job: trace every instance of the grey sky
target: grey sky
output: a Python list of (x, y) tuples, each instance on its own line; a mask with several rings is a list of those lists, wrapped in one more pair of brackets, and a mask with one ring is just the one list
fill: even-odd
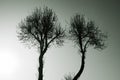
[[(120, 39), (119, 35), (120, 33), (120, 2), (119, 0), (0, 0), (0, 45), (0, 56), (4, 55), (2, 54), (8, 54), (12, 56), (8, 59), (4, 58), (0, 60), (7, 60), (5, 61), (0, 61), (0, 76), (0, 80), (37, 80), (37, 76), (38, 74), (37, 70), (38, 64), (38, 55), (37, 51), (32, 48), (33, 49), (30, 49), (26, 46), (19, 42), (16, 35), (16, 27), (20, 21), (24, 19), (27, 15), (31, 14), (32, 10), (36, 7), (42, 7), (47, 6), (55, 11), (58, 16), (60, 22), (63, 28), (64, 27), (69, 27), (68, 25), (70, 17), (74, 15), (75, 13), (79, 13), (83, 14), (88, 18), (95, 21), (95, 22), (104, 32), (108, 32), (109, 37), (107, 41), (107, 43), (108, 47), (104, 50), (99, 52), (91, 48), (88, 49), (87, 54), (85, 68), (80, 80), (119, 80), (120, 78), (120, 60), (119, 62), (120, 54), (120, 47), (119, 43)], [(44, 68), (44, 80), (63, 80), (64, 76), (70, 74), (74, 74), (79, 70), (80, 62), (80, 55), (78, 54), (78, 50), (71, 41), (66, 41), (65, 46), (56, 48), (56, 46), (51, 47), (47, 52), (44, 59), (45, 63)], [(8, 71), (10, 69), (9, 73), (5, 74), (1, 73), (4, 72), (8, 68), (4, 67), (6, 68), (5, 70), (3, 65), (2, 69), (1, 66), (5, 63), (7, 67), (7, 63), (8, 61), (9, 65)]]

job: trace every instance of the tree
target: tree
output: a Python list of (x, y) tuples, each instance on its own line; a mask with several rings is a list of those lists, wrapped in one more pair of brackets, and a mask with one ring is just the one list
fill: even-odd
[(71, 18), (70, 25), (70, 31), (69, 29), (70, 36), (70, 40), (74, 41), (75, 44), (78, 45), (82, 59), (81, 57), (81, 66), (78, 72), (74, 77), (73, 80), (77, 80), (81, 75), (83, 71), (85, 66), (85, 62), (86, 52), (88, 47), (93, 46), (95, 50), (96, 49), (101, 49), (101, 50), (105, 48), (105, 44), (104, 43), (106, 42), (104, 42), (107, 37), (105, 34), (103, 34), (101, 30), (97, 27), (93, 21), (86, 21), (85, 17), (82, 15), (76, 14), (75, 16)]
[(38, 80), (43, 80), (43, 59), (45, 54), (47, 50), (50, 46), (51, 44), (55, 42), (59, 45), (63, 45), (61, 44), (65, 41), (63, 39), (65, 35), (64, 30), (61, 28), (59, 22), (58, 24), (58, 19), (54, 11), (53, 13), (53, 10), (48, 8), (49, 7), (46, 7), (42, 9), (40, 8), (36, 8), (31, 15), (28, 16), (20, 23), (19, 28), (18, 36), (19, 40), (24, 42), (24, 43), (28, 42), (34, 46), (38, 46), (36, 47), (40, 50), (39, 63), (39, 69), (38, 67), (39, 76)]

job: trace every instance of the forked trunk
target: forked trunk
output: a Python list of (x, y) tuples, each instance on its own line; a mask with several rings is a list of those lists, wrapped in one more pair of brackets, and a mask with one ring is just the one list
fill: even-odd
[(85, 53), (81, 53), (83, 54), (82, 57), (81, 65), (80, 69), (73, 79), (74, 80), (78, 80), (78, 79), (81, 75), (84, 69), (85, 63)]

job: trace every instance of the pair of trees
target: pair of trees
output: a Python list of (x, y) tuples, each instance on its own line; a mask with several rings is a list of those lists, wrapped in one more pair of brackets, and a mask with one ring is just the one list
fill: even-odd
[[(64, 40), (64, 39), (67, 35), (65, 34), (65, 30), (61, 28), (60, 24), (59, 24), (57, 16), (53, 10), (47, 7), (46, 7), (42, 9), (40, 8), (36, 8), (32, 14), (28, 16), (20, 23), (19, 28), (18, 36), (19, 40), (23, 41), (24, 42), (31, 42), (29, 43), (33, 45), (38, 47), (37, 48), (40, 50), (39, 62), (39, 66), (38, 70), (39, 74), (38, 80), (43, 80), (43, 58), (47, 50), (51, 45), (52, 43), (57, 42), (55, 43), (59, 45), (63, 44)], [(82, 16), (78, 14), (75, 15), (75, 16), (71, 18), (70, 27), (69, 33), (70, 33), (69, 39), (73, 41), (78, 45), (80, 49), (80, 53), (82, 54), (82, 63), (80, 69), (76, 75), (74, 76), (73, 80), (77, 80), (80, 76), (82, 73), (84, 69), (85, 63), (85, 55), (86, 51), (89, 46), (94, 46), (94, 48), (98, 48), (103, 49), (104, 45), (104, 41), (103, 40), (106, 36), (97, 28), (93, 22), (93, 21), (86, 22), (84, 16)]]

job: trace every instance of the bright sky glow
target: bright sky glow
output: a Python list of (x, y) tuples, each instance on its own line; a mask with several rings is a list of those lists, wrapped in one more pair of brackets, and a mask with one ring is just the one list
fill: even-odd
[(0, 64), (1, 62), (0, 66), (1, 64), (0, 69), (0, 75), (9, 76), (9, 75), (13, 75), (14, 73), (17, 69), (18, 65), (18, 61), (15, 56), (11, 53), (6, 51), (1, 51), (0, 58)]

